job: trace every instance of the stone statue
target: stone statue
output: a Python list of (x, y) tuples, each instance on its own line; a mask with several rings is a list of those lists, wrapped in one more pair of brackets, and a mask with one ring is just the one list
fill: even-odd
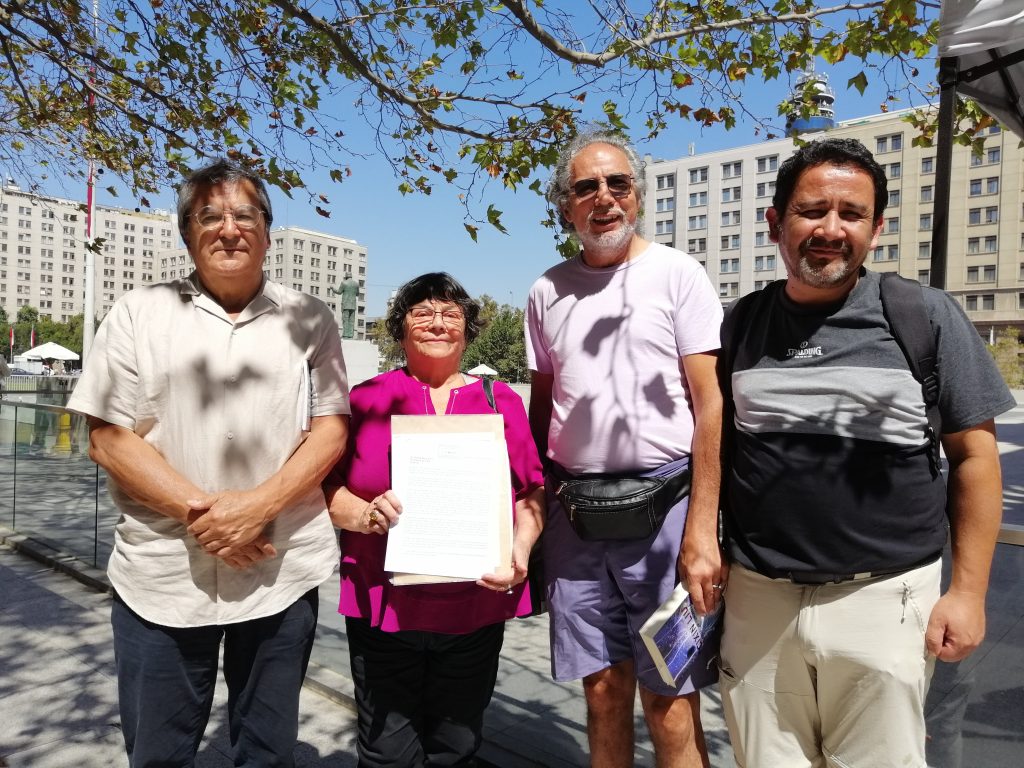
[(350, 339), (354, 338), (355, 315), (357, 310), (357, 304), (359, 289), (359, 283), (350, 276), (346, 276), (339, 288), (329, 287), (330, 292), (341, 297), (342, 339)]

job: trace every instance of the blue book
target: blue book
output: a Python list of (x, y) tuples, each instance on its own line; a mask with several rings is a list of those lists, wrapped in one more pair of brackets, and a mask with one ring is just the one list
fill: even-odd
[(654, 661), (663, 680), (669, 685), (676, 685), (706, 642), (715, 642), (722, 612), (722, 601), (713, 613), (701, 617), (694, 609), (685, 585), (679, 584), (665, 603), (657, 609), (641, 628), (640, 634)]

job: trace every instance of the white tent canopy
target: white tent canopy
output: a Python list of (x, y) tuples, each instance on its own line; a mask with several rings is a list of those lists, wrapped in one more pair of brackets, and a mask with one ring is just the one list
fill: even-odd
[(81, 358), (78, 354), (60, 345), (53, 342), (46, 342), (27, 351), (23, 355), (24, 358), (45, 360), (52, 359), (66, 361), (76, 361)]
[(480, 364), (467, 372), (468, 374), (476, 376), (497, 376), (497, 371), (484, 364)]
[(943, 58), (956, 58), (958, 66), (956, 92), (976, 100), (982, 108), (1019, 136), (1024, 136), (1024, 0), (944, 0), (940, 16), (939, 55)]

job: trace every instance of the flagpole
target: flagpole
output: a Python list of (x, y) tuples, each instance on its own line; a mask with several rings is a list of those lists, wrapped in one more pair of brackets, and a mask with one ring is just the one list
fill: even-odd
[[(90, 146), (88, 164), (86, 230), (83, 319), (83, 342), (81, 364), (83, 372), (94, 340), (95, 306), (95, 237), (95, 159)], [(93, 24), (93, 56), (98, 52), (98, 14), (99, 0), (93, 0), (92, 6)], [(90, 67), (88, 101), (90, 116), (90, 127), (95, 103), (94, 91), (91, 89), (95, 82), (95, 62)]]

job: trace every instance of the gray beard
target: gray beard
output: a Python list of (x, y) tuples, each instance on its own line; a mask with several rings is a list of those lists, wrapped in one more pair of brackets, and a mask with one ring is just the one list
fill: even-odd
[(586, 253), (600, 260), (604, 257), (617, 256), (630, 245), (636, 231), (635, 225), (623, 219), (620, 227), (616, 230), (595, 235), (589, 233), (577, 232), (578, 236)]
[(804, 254), (801, 254), (798, 264), (799, 276), (802, 282), (809, 286), (817, 288), (830, 288), (840, 284), (847, 280), (852, 272), (848, 254), (841, 260), (831, 262), (821, 266), (812, 265)]

